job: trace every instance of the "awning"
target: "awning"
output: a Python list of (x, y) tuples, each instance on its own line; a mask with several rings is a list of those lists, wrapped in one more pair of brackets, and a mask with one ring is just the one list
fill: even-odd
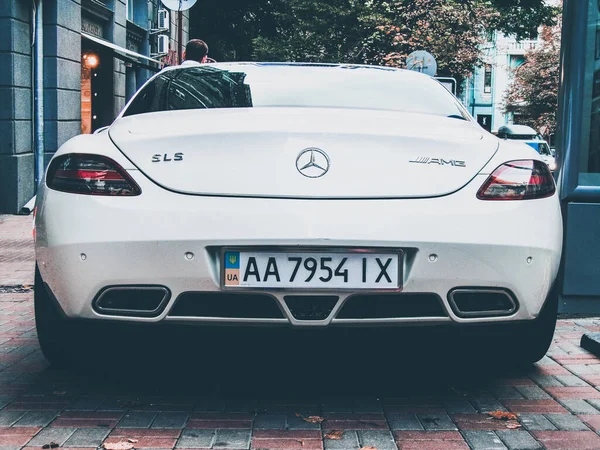
[[(120, 59), (138, 64), (152, 70), (157, 71), (163, 66), (163, 62), (124, 48), (105, 40), (89, 34), (81, 32), (82, 37), (110, 49), (114, 51), (116, 57)], [(150, 66), (145, 62), (149, 62), (160, 65), (158, 67)]]

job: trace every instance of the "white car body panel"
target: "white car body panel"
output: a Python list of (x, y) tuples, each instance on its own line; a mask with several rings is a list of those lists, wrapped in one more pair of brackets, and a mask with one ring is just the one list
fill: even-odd
[[(429, 197), (451, 193), (461, 188), (473, 178), (497, 150), (498, 140), (470, 122), (449, 118), (435, 118), (435, 128), (429, 115), (381, 111), (299, 108), (242, 108), (238, 109), (171, 111), (122, 118), (110, 128), (109, 134), (114, 143), (147, 176), (165, 188), (182, 193), (272, 197), (341, 198)], [(316, 147), (326, 152), (332, 164), (326, 176), (312, 180), (299, 173), (294, 163), (302, 149)], [(411, 162), (422, 156), (447, 160), (446, 165)], [(183, 154), (183, 161), (152, 161), (153, 154), (171, 159), (177, 151)], [(453, 161), (464, 161), (464, 167), (452, 166)], [(199, 122), (204, 130), (198, 133)], [(224, 158), (229, 162), (223, 167)]]
[[(513, 201), (482, 201), (475, 194), (497, 167), (508, 161), (528, 159), (542, 160), (535, 150), (497, 139), (481, 130), (475, 122), (390, 112), (341, 111), (332, 118), (331, 111), (256, 108), (251, 111), (203, 111), (210, 126), (199, 131), (193, 127), (198, 111), (157, 113), (121, 118), (107, 130), (94, 135), (79, 136), (65, 143), (53, 158), (70, 153), (91, 153), (112, 158), (139, 184), (142, 194), (134, 197), (105, 197), (58, 192), (41, 184), (36, 203), (36, 255), (40, 274), (69, 318), (141, 322), (231, 322), (304, 325), (410, 323), (484, 323), (532, 320), (538, 315), (557, 276), (561, 258), (563, 229), (558, 195), (535, 200)], [(326, 320), (296, 321), (283, 299), (284, 291), (264, 290), (278, 300), (285, 319), (245, 319), (205, 317), (168, 317), (179, 294), (186, 292), (220, 292), (221, 249), (225, 247), (361, 248), (404, 249), (403, 293), (437, 293), (447, 311), (447, 318), (411, 317), (380, 319), (336, 319), (336, 314), (352, 292), (330, 291), (341, 299)], [(92, 302), (103, 288), (115, 285), (164, 285), (172, 292), (168, 305), (158, 317), (105, 316), (93, 310)], [(448, 292), (457, 287), (485, 287), (511, 290), (520, 306), (511, 316), (470, 318), (456, 316), (449, 304)], [(300, 176), (294, 163), (298, 152), (307, 147), (321, 147), (331, 157), (331, 172), (316, 180)], [(466, 167), (408, 162), (419, 157), (465, 160)], [(184, 161), (153, 164), (152, 155), (175, 151), (185, 153)], [(229, 148), (232, 164), (225, 164), (216, 155)], [(370, 118), (361, 123), (360, 114)]]

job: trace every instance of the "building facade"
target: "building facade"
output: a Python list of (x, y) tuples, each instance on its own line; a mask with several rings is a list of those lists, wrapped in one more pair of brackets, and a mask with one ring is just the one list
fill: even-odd
[(159, 0), (0, 0), (0, 213), (16, 213), (35, 194), (36, 176), (54, 153), (65, 141), (80, 133), (90, 133), (111, 123), (130, 97), (148, 78), (165, 64), (177, 64), (180, 38), (185, 43), (188, 38), (188, 24), (187, 13), (183, 14), (181, 34), (178, 29), (178, 12), (169, 12), (167, 22), (159, 28), (159, 10), (164, 8)]
[(491, 132), (495, 131), (501, 126), (514, 123), (519, 123), (519, 118), (503, 111), (505, 94), (510, 84), (514, 72), (524, 61), (526, 52), (537, 48), (540, 42), (536, 39), (517, 41), (513, 36), (506, 36), (499, 32), (495, 32), (488, 43), (484, 47), (484, 66), (474, 68), (471, 78), (467, 79), (463, 87), (461, 99), (473, 117), (479, 122), (482, 127)]

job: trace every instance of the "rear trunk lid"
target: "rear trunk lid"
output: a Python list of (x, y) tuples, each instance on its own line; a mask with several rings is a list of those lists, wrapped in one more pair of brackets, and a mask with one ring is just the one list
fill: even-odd
[[(402, 198), (439, 196), (451, 193), (465, 186), (489, 161), (498, 148), (498, 141), (474, 123), (457, 119), (423, 114), (366, 110), (302, 108), (277, 108), (220, 109), (175, 111), (136, 115), (118, 119), (109, 129), (110, 137), (118, 148), (148, 177), (165, 188), (187, 194), (226, 196), (251, 196), (281, 198)], [(317, 166), (310, 166), (311, 159)]]

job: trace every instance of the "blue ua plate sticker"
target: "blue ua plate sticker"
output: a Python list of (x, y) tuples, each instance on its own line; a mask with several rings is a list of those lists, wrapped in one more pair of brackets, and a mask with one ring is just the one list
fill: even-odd
[(240, 268), (240, 252), (225, 252), (225, 286), (239, 286)]

